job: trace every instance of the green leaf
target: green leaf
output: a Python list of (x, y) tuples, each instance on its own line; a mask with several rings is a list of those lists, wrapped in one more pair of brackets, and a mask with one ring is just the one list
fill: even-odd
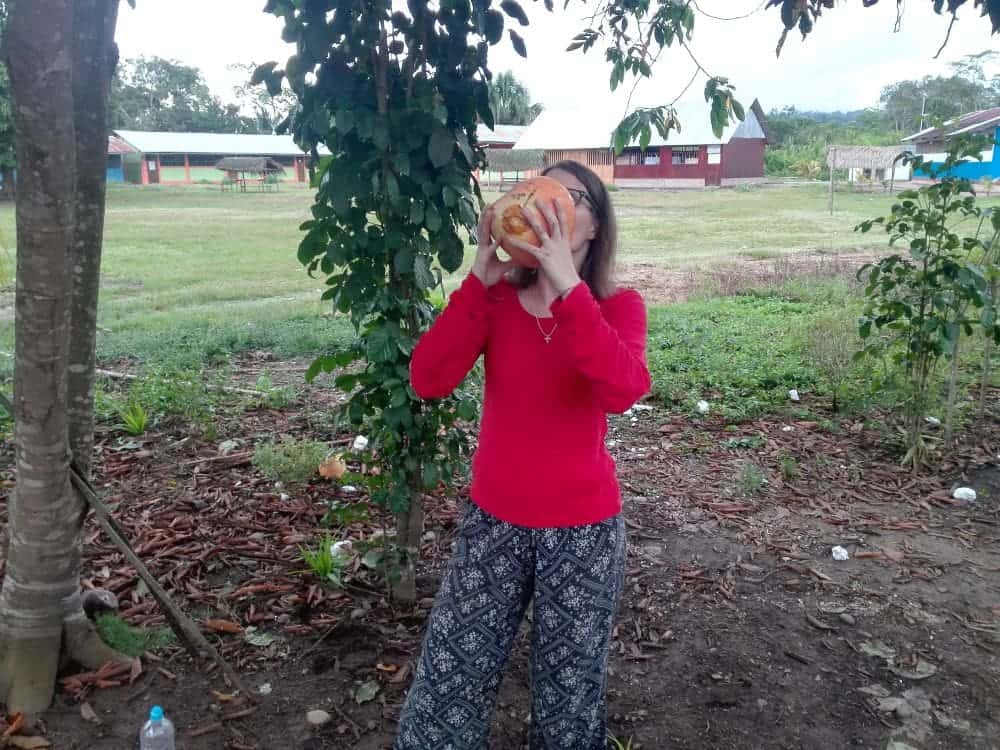
[(512, 29), (510, 29), (508, 33), (512, 44), (516, 53), (525, 59), (527, 56), (526, 46), (522, 37), (517, 32)]
[(424, 220), (424, 206), (422, 202), (417, 200), (412, 200), (410, 207), (410, 222), (419, 226)]
[(428, 154), (431, 162), (435, 167), (440, 168), (444, 166), (450, 162), (454, 153), (455, 145), (455, 140), (453, 136), (446, 128), (438, 127), (432, 133), (428, 147)]
[(418, 286), (422, 289), (433, 288), (436, 284), (436, 279), (430, 268), (429, 262), (427, 256), (419, 255), (414, 260), (413, 266), (415, 280)]
[(521, 26), (527, 26), (529, 23), (528, 18), (518, 2), (515, 0), (503, 0), (500, 5), (501, 8), (505, 13), (519, 22)]
[(501, 40), (504, 28), (504, 16), (498, 11), (492, 9), (487, 12), (485, 19), (485, 37), (490, 44), (496, 44)]
[(739, 102), (734, 100), (732, 103), (734, 113), (737, 119), (741, 121), (745, 120), (745, 111), (743, 105)]
[(435, 204), (433, 203), (428, 203), (425, 208), (425, 225), (429, 232), (436, 233), (442, 228), (442, 219)]
[(253, 73), (250, 80), (250, 85), (258, 85), (262, 83), (270, 77), (277, 65), (277, 62), (271, 61), (258, 66)]
[(398, 325), (392, 322), (387, 322), (367, 333), (365, 340), (368, 360), (375, 362), (395, 361), (398, 353), (397, 342), (400, 335)]
[(372, 701), (377, 696), (380, 691), (380, 687), (377, 681), (373, 680), (369, 680), (359, 685), (355, 691), (354, 697), (358, 704), (363, 704)]
[(423, 465), (422, 477), (424, 488), (428, 490), (432, 490), (436, 488), (440, 482), (441, 476), (437, 465), (431, 463), (427, 463)]

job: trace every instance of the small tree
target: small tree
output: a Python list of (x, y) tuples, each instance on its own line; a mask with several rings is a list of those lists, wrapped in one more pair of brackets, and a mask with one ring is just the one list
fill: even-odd
[[(917, 471), (925, 465), (929, 454), (924, 432), (926, 415), (934, 402), (939, 366), (947, 358), (953, 362), (945, 427), (950, 436), (956, 387), (960, 337), (980, 326), (992, 336), (1000, 336), (989, 299), (990, 287), (986, 265), (994, 261), (995, 229), (978, 206), (970, 180), (954, 176), (954, 169), (970, 157), (980, 157), (984, 142), (978, 139), (956, 143), (940, 166), (929, 164), (922, 156), (904, 155), (903, 161), (939, 180), (934, 184), (901, 193), (889, 216), (864, 221), (856, 228), (864, 233), (881, 225), (890, 236), (890, 246), (905, 240), (909, 246), (909, 255), (895, 254), (860, 269), (859, 278), (865, 279), (867, 300), (858, 331), (865, 343), (860, 356), (886, 357), (902, 372), (904, 388), (903, 414), (906, 451), (903, 462)], [(970, 235), (960, 235), (961, 224), (973, 220), (977, 229)], [(982, 315), (970, 316), (971, 309), (982, 309)], [(984, 226), (991, 228), (987, 236), (983, 235)]]

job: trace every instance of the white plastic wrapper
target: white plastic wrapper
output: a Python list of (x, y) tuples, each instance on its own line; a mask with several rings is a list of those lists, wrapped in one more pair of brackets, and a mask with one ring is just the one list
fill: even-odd
[(350, 557), (353, 553), (353, 545), (350, 539), (336, 542), (331, 545), (331, 554), (335, 557)]
[(974, 489), (966, 487), (959, 487), (953, 491), (953, 498), (957, 500), (968, 502), (974, 502), (977, 498), (977, 494)]
[(834, 560), (839, 561), (844, 561), (848, 560), (850, 556), (848, 550), (843, 547), (838, 545), (833, 547), (831, 551), (831, 554)]
[(788, 393), (790, 399), (794, 402), (800, 402), (800, 395), (797, 389), (791, 389)]
[(710, 412), (711, 406), (707, 401), (703, 400), (699, 400), (696, 405), (697, 410), (701, 414), (706, 414)]
[(363, 451), (367, 449), (369, 444), (369, 441), (367, 437), (362, 435), (358, 435), (354, 440), (352, 447), (353, 451)]

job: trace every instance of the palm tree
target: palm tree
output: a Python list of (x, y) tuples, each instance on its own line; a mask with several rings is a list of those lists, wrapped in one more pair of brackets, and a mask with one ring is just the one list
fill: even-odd
[(530, 124), (541, 111), (542, 107), (538, 104), (532, 104), (530, 95), (526, 87), (510, 72), (504, 72), (495, 75), (489, 85), (489, 100), (496, 124), (525, 125)]

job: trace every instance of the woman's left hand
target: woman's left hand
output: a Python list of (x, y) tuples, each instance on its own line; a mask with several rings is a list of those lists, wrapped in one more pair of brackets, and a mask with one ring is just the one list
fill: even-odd
[(569, 235), (566, 229), (568, 221), (562, 206), (553, 201), (549, 205), (538, 203), (541, 212), (533, 207), (523, 208), (523, 213), (527, 221), (541, 241), (541, 245), (536, 247), (513, 237), (508, 237), (508, 242), (535, 257), (540, 262), (540, 271), (546, 275), (552, 285), (561, 295), (565, 295), (581, 281), (574, 261)]

